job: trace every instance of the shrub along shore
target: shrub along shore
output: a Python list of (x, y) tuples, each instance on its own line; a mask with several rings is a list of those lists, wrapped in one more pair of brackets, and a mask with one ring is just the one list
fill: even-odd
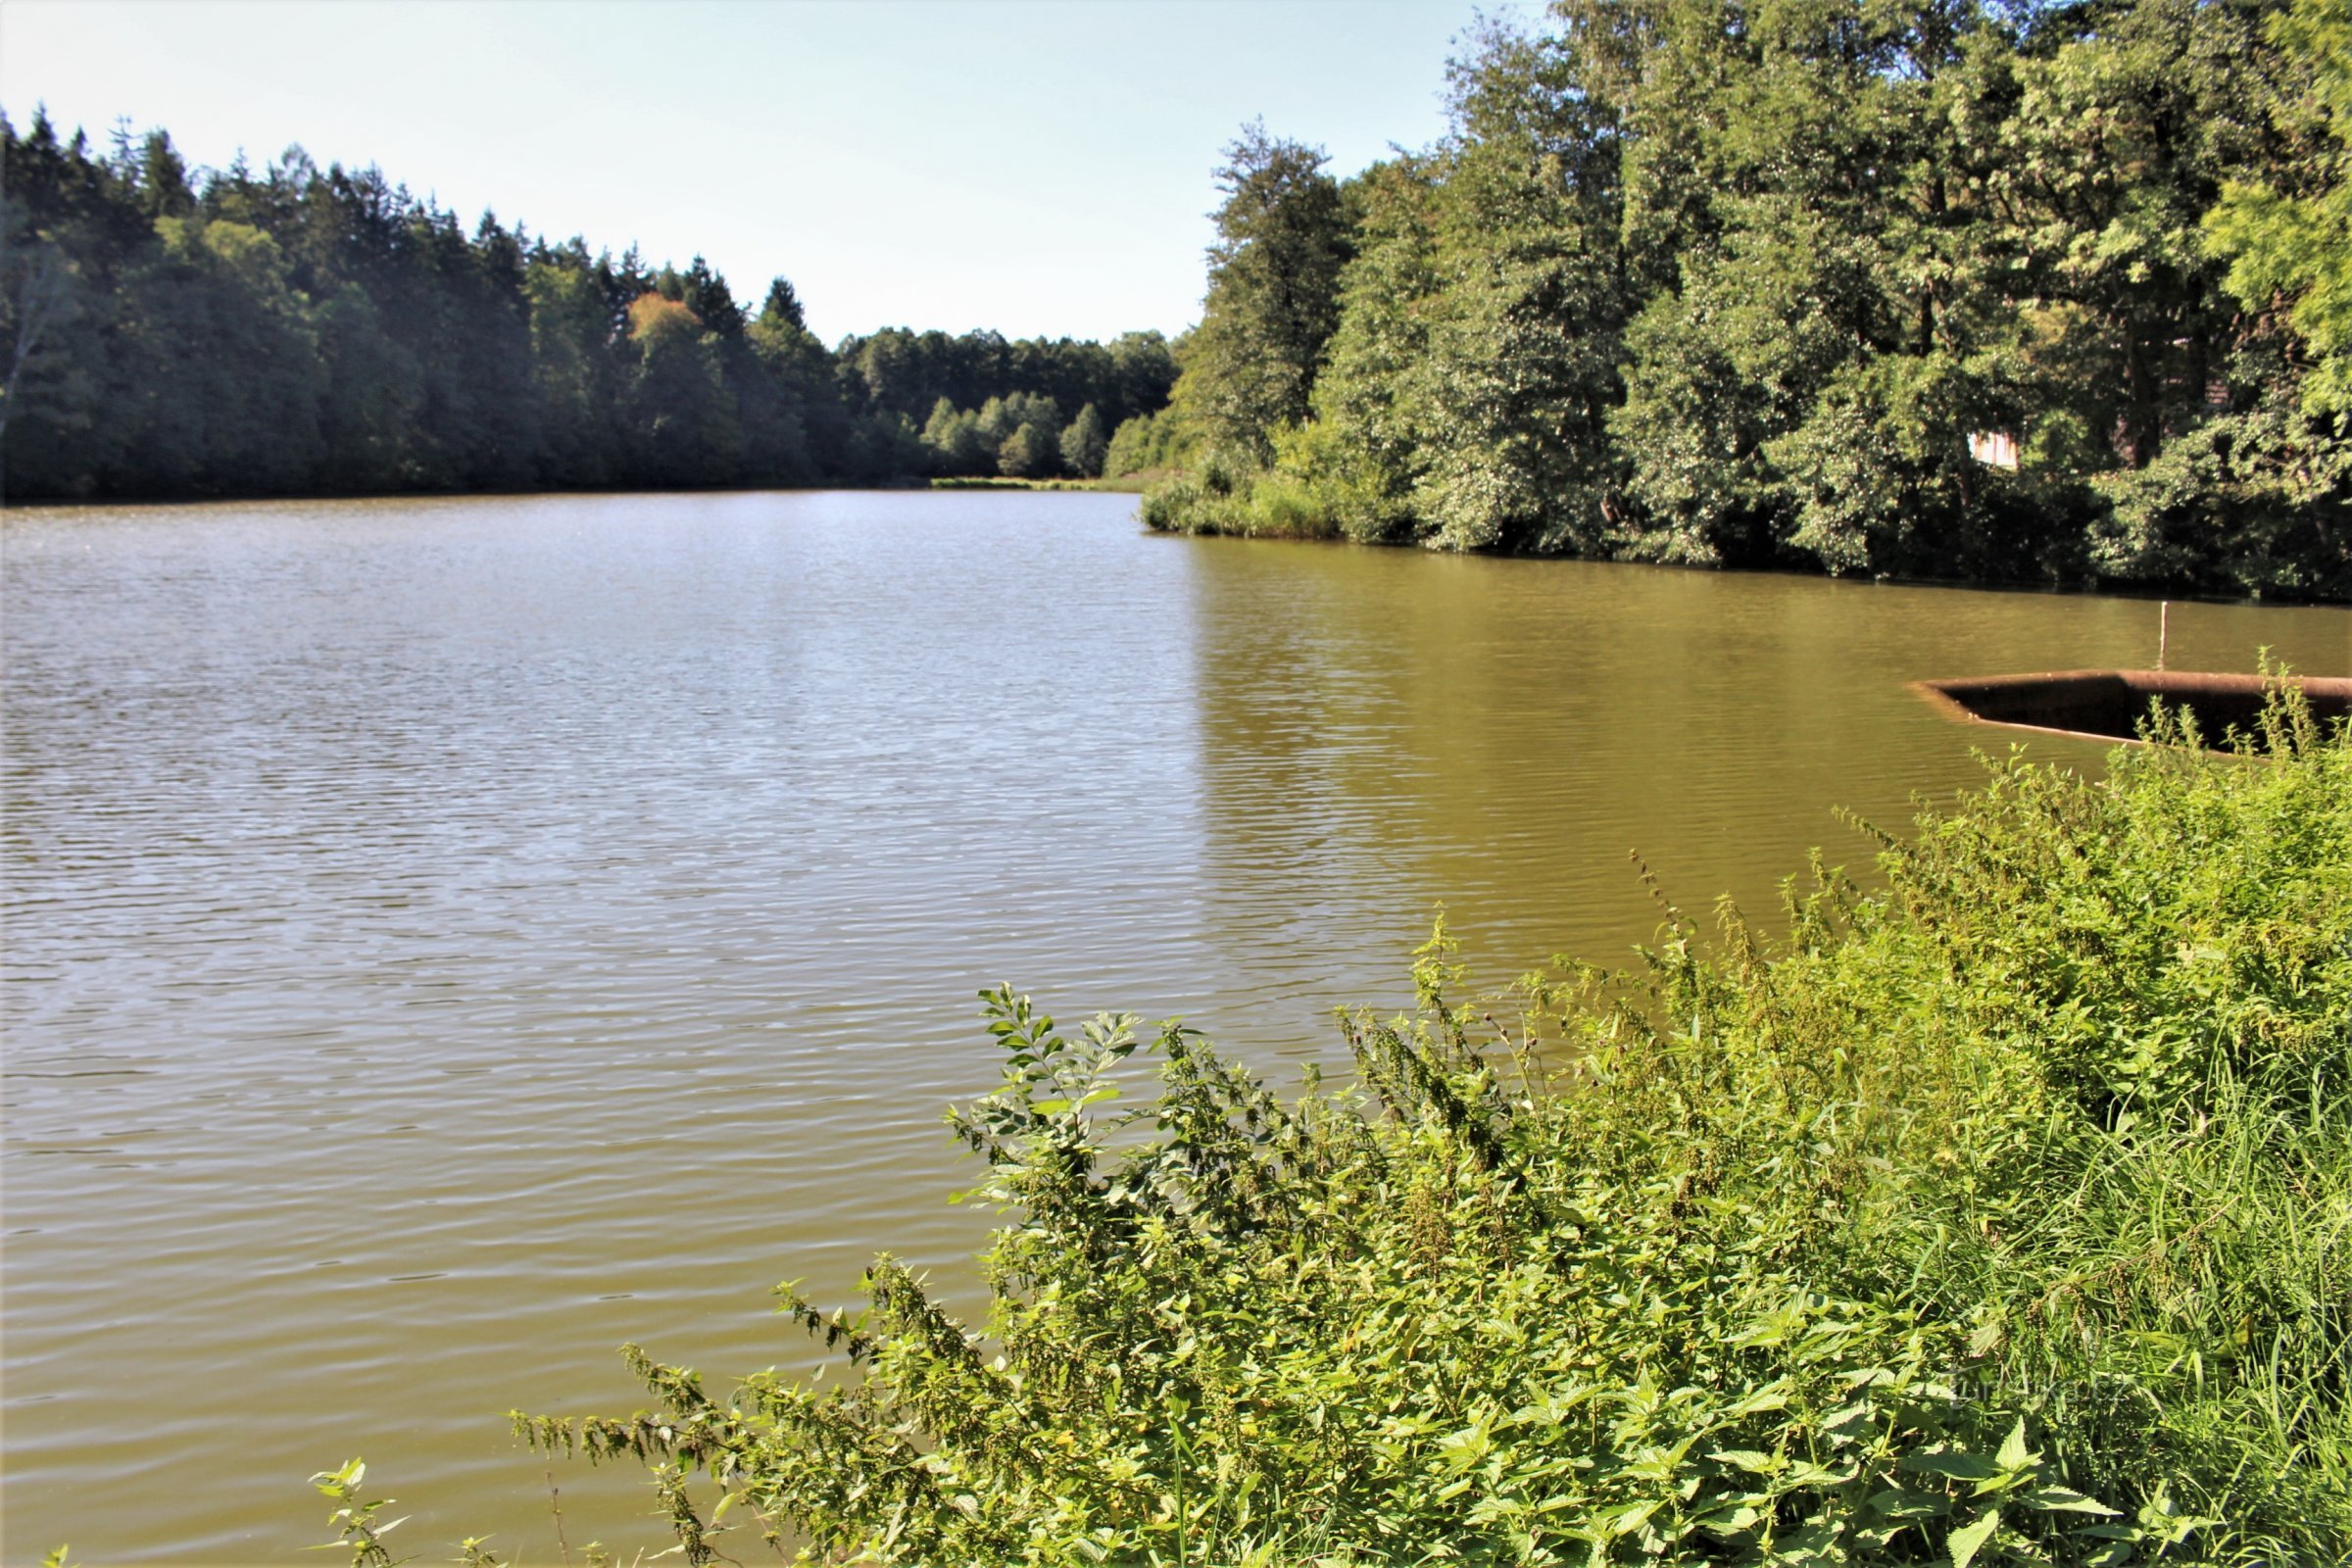
[[(1613, 976), (1561, 962), (1493, 1006), (1465, 1006), (1443, 934), (1419, 955), (1413, 1016), (1345, 1019), (1355, 1080), (1284, 1099), (1189, 1030), (1107, 1016), (1068, 1032), (1006, 989), (985, 999), (1005, 1073), (998, 1092), (951, 1114), (1008, 1219), (983, 1259), (994, 1304), (983, 1327), (956, 1322), (886, 1255), (856, 1314), (784, 1301), (845, 1363), (822, 1385), (760, 1372), (724, 1396), (630, 1348), (658, 1405), (623, 1418), (516, 1418), (539, 1447), (652, 1463), (690, 1564), (713, 1561), (724, 1528), (805, 1544), (817, 1561), (1095, 1564), (1392, 1563), (2340, 1563), (2352, 1548), (2352, 741), (2280, 695), (2263, 718), (2265, 756), (2217, 754), (2165, 720), (2100, 781), (2016, 760), (1882, 850), (1883, 893), (1816, 865), (1788, 890), (1784, 936), (1769, 938), (1725, 906), (1713, 941), (1672, 907), (1644, 973)], [(1128, 1109), (1115, 1090), (1153, 1060), (1157, 1093)], [(340, 1515), (364, 1563), (371, 1514)]]

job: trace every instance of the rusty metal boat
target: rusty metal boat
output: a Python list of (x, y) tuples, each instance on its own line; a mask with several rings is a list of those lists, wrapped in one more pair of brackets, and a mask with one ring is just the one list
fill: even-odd
[(2127, 669), (2082, 669), (1914, 682), (1912, 688), (1956, 718), (2016, 729), (2105, 740), (2135, 741), (2154, 702), (2191, 712), (2200, 735), (2217, 748), (2230, 731), (2254, 736), (2268, 688), (2281, 684), (2297, 687), (2323, 725), (2352, 719), (2352, 679), (2231, 672)]

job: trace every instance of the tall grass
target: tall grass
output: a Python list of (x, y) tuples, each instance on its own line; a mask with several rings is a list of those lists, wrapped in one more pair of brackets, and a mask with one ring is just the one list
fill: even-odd
[[(849, 1364), (821, 1386), (762, 1372), (724, 1395), (630, 1349), (658, 1406), (625, 1418), (516, 1418), (536, 1445), (657, 1463), (688, 1562), (710, 1561), (742, 1512), (824, 1561), (917, 1563), (2127, 1563), (2337, 1564), (2352, 1555), (2352, 745), (2280, 696), (2268, 713), (2270, 759), (2208, 756), (2171, 723), (2098, 781), (2017, 762), (1883, 852), (1886, 891), (1869, 896), (1822, 868), (1789, 889), (1785, 937), (1769, 941), (1727, 908), (1715, 940), (1676, 913), (1642, 975), (1612, 977), (1561, 963), (1492, 1009), (1465, 1007), (1443, 935), (1419, 956), (1414, 1015), (1346, 1020), (1356, 1081), (1284, 1100), (1181, 1026), (1156, 1032), (1157, 1096), (1124, 1110), (1112, 1083), (1141, 1046), (1132, 1018), (1064, 1030), (1007, 990), (986, 998), (1004, 1083), (953, 1117), (1007, 1217), (985, 1259), (994, 1304), (984, 1326), (955, 1322), (888, 1256), (873, 1265), (862, 1311), (827, 1314), (788, 1294), (785, 1306)], [(727, 1499), (725, 1519), (697, 1515), (677, 1478), (702, 1471)]]

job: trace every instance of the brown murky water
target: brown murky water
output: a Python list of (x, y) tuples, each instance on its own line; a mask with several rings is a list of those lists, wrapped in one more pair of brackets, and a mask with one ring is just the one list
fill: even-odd
[[(1338, 1056), (1329, 1007), (1398, 1000), (1406, 955), (1444, 900), (1483, 974), (1505, 980), (1556, 952), (1618, 960), (1655, 922), (1625, 857), (1636, 846), (1687, 906), (1727, 891), (1759, 909), (1813, 844), (1864, 860), (1833, 806), (1899, 824), (1912, 793), (1948, 794), (2001, 732), (1950, 724), (1902, 688), (1918, 676), (2151, 662), (2154, 604), (1144, 536), (1121, 496), (862, 495), (575, 498), (8, 513), (5, 560), (5, 1542), (11, 1564), (69, 1539), (83, 1562), (285, 1562), (325, 1532), (303, 1478), (358, 1452), (414, 1517), (397, 1540), (434, 1559), (471, 1531), (532, 1564), (558, 1561), (540, 1467), (508, 1440), (502, 1411), (630, 1408), (638, 1399), (611, 1348), (628, 1338), (717, 1375), (804, 1357), (763, 1295), (788, 1275), (835, 1299), (880, 1247), (930, 1264), (960, 1300), (986, 1217), (943, 1200), (972, 1180), (937, 1118), (996, 1076), (971, 994), (1004, 977), (1071, 1015), (1107, 1007), (1187, 1016), (1264, 1061)], [(2177, 605), (2175, 666), (2244, 666), (2263, 644), (2309, 673), (2352, 674), (2352, 612)], [(560, 1467), (568, 1541), (656, 1541), (635, 1477)], [(2096, 767), (2096, 747), (2037, 739), (2034, 753)]]

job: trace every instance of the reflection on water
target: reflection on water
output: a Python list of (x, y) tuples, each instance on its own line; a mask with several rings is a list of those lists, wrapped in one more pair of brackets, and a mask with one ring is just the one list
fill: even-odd
[[(1913, 792), (1948, 793), (2003, 736), (1949, 724), (1902, 689), (1912, 677), (2148, 661), (2155, 606), (1141, 535), (1125, 497), (960, 494), (577, 498), (17, 513), (6, 515), (5, 1278), (7, 1561), (69, 1538), (93, 1562), (276, 1559), (322, 1533), (301, 1478), (359, 1451), (410, 1510), (410, 1550), (492, 1528), (505, 1548), (553, 1559), (540, 1470), (508, 1444), (499, 1412), (634, 1404), (611, 1347), (627, 1338), (716, 1373), (802, 1358), (761, 1294), (788, 1273), (833, 1299), (881, 1246), (932, 1266), (960, 1301), (986, 1217), (941, 1200), (970, 1181), (936, 1117), (996, 1076), (971, 993), (1009, 978), (1068, 1016), (1109, 1006), (1187, 1016), (1263, 1059), (1333, 1054), (1332, 1004), (1398, 1000), (1404, 957), (1443, 900), (1484, 974), (1505, 979), (1557, 951), (1618, 961), (1655, 923), (1625, 856), (1637, 847), (1686, 906), (1728, 892), (1757, 909), (1814, 843), (1862, 858), (1831, 806), (1899, 824)], [(2312, 673), (2352, 673), (2352, 614), (2194, 605), (2173, 611), (2174, 663), (2243, 666), (2262, 643)], [(561, 1470), (569, 1539), (652, 1539), (631, 1480)], [(2034, 752), (2096, 766), (2095, 748), (2050, 740)]]
[[(1656, 909), (1627, 863), (1638, 851), (1681, 903), (1700, 909), (1722, 893), (1766, 915), (1812, 845), (1865, 862), (1868, 845), (1838, 822), (1834, 808), (1901, 828), (1918, 793), (1940, 798), (1980, 775), (1971, 750), (2006, 751), (2009, 735), (1949, 724), (1904, 686), (1929, 675), (2149, 660), (2157, 607), (2143, 602), (1933, 589), (1228, 541), (1200, 549), (1190, 579), (1198, 614), (1208, 881), (1236, 944), (1315, 945), (1333, 926), (1393, 935), (1338, 979), (1342, 990), (1393, 979), (1398, 930), (1441, 899), (1494, 973), (1507, 976), (1556, 951), (1616, 963), (1653, 928)], [(2176, 606), (2175, 623), (2195, 628), (2175, 658), (2249, 666), (2263, 644), (2313, 673), (2352, 664), (2352, 617), (2342, 612)], [(2080, 766), (2100, 766), (2100, 749), (2049, 737), (2032, 750)]]

